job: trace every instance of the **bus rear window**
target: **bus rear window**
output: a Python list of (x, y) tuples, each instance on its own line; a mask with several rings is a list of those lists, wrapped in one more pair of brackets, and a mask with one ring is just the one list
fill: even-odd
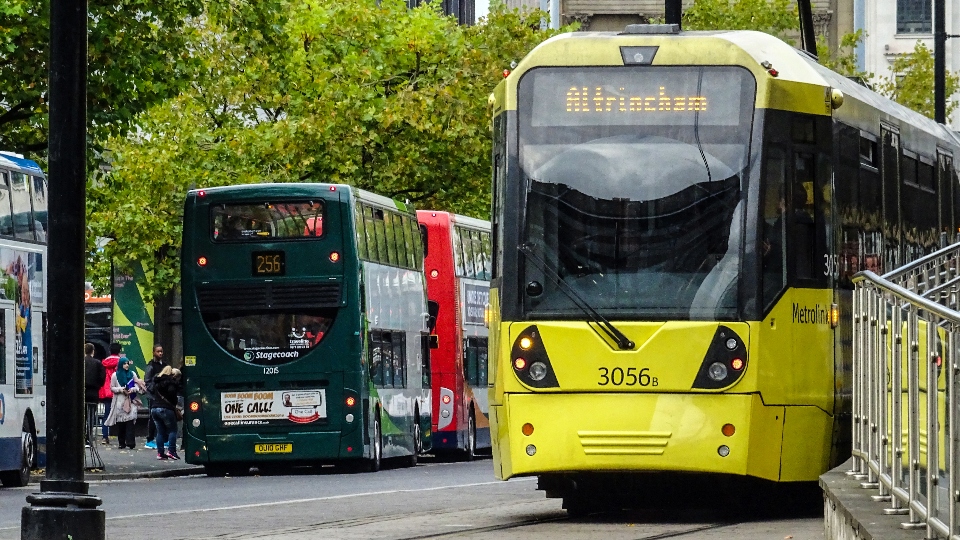
[(236, 241), (259, 242), (270, 239), (287, 238), (320, 237), (323, 233), (323, 203), (316, 201), (301, 202), (226, 204), (217, 205), (211, 208), (211, 216), (212, 234), (215, 241)]

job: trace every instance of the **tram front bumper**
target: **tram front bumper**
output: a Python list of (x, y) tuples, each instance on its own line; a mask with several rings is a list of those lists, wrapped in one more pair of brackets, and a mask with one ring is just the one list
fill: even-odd
[[(491, 407), (491, 433), (494, 445), (495, 474), (500, 478), (550, 473), (606, 471), (714, 473), (751, 476), (773, 480), (779, 480), (784, 417), (784, 406), (764, 406), (758, 394), (739, 394), (543, 393), (539, 394), (505, 394), (502, 405)], [(732, 434), (723, 434), (727, 423), (735, 428)]]

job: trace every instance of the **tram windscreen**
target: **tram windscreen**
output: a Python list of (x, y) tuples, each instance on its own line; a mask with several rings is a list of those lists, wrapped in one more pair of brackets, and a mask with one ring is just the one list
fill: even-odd
[(538, 68), (523, 75), (518, 94), (518, 111), (521, 176), (526, 190), (523, 231), (526, 257), (521, 257), (525, 312), (532, 316), (583, 317), (577, 305), (576, 296), (610, 319), (664, 319), (719, 320), (736, 318), (744, 220), (744, 191), (756, 82), (747, 70), (735, 67), (676, 67), (630, 66), (586, 68)]

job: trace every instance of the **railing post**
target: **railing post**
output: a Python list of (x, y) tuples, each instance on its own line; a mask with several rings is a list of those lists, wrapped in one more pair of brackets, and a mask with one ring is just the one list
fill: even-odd
[(903, 529), (918, 529), (927, 527), (921, 520), (915, 506), (918, 501), (918, 495), (920, 456), (919, 402), (919, 329), (918, 308), (910, 304), (908, 314), (908, 369), (907, 378), (908, 426), (907, 430), (908, 446), (908, 495), (909, 522), (900, 523)]
[(902, 515), (907, 513), (908, 509), (903, 505), (898, 490), (902, 490), (904, 449), (903, 445), (903, 417), (902, 413), (903, 401), (902, 391), (903, 383), (903, 358), (904, 340), (903, 331), (904, 327), (903, 310), (900, 300), (894, 296), (891, 300), (892, 313), (893, 317), (891, 325), (892, 333), (891, 345), (892, 355), (890, 392), (891, 422), (890, 434), (891, 442), (891, 507), (883, 510), (885, 515)]
[(936, 357), (937, 357), (937, 337), (938, 328), (935, 317), (931, 314), (927, 313), (924, 318), (926, 322), (926, 352), (924, 366), (926, 370), (926, 447), (927, 453), (925, 483), (926, 481), (927, 500), (926, 504), (927, 510), (926, 522), (927, 526), (927, 538), (937, 538), (932, 526), (933, 520), (938, 518), (939, 511), (937, 491), (939, 472), (939, 420), (938, 409), (939, 399)]
[(958, 481), (958, 467), (954, 466), (958, 457), (958, 438), (957, 430), (960, 425), (956, 418), (958, 400), (957, 389), (958, 370), (960, 366), (958, 362), (957, 349), (958, 344), (956, 324), (950, 324), (944, 349), (943, 367), (947, 374), (947, 392), (948, 428), (950, 436), (948, 442), (947, 469), (949, 477), (948, 485), (949, 511), (949, 535), (958, 535), (958, 518), (960, 518), (960, 510), (958, 504), (960, 485)]
[(851, 398), (852, 412), (852, 448), (853, 464), (852, 469), (846, 473), (853, 476), (862, 473), (865, 465), (862, 456), (863, 445), (862, 447), (861, 425), (862, 411), (861, 402), (863, 390), (862, 386), (862, 369), (864, 336), (865, 332), (863, 308), (867, 284), (864, 282), (856, 284), (853, 296), (852, 321), (853, 325)]
[(865, 400), (864, 407), (865, 411), (864, 434), (866, 438), (866, 481), (861, 483), (861, 487), (867, 489), (875, 489), (879, 486), (877, 473), (875, 469), (879, 452), (877, 432), (878, 411), (875, 388), (877, 387), (877, 359), (879, 355), (878, 351), (884, 347), (879, 315), (882, 309), (883, 295), (881, 291), (871, 291), (870, 299), (868, 303), (869, 333), (870, 338), (867, 345), (863, 377), (865, 381), (866, 390), (863, 394)]
[(887, 501), (891, 498), (889, 486), (884, 481), (884, 477), (890, 467), (890, 451), (891, 445), (888, 434), (889, 430), (887, 389), (889, 380), (888, 371), (892, 347), (889, 308), (891, 303), (889, 293), (880, 292), (879, 333), (881, 337), (876, 364), (876, 384), (873, 390), (877, 405), (877, 435), (879, 452), (877, 456), (878, 472), (879, 494), (871, 497), (876, 501)]

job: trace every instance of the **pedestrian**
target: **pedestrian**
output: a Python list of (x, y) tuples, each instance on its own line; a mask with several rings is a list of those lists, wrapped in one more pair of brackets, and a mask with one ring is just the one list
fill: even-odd
[(92, 343), (86, 343), (84, 349), (85, 354), (84, 358), (85, 410), (85, 444), (89, 447), (93, 440), (97, 414), (97, 407), (99, 403), (99, 392), (106, 377), (106, 369), (102, 363), (94, 357), (95, 348)]
[(104, 424), (117, 427), (118, 449), (126, 448), (135, 449), (135, 438), (134, 429), (138, 411), (139, 399), (135, 399), (137, 394), (146, 390), (143, 381), (138, 378), (133, 367), (133, 360), (122, 356), (117, 370), (111, 377), (111, 390), (114, 396), (109, 414)]
[[(144, 380), (146, 384), (148, 401), (147, 406), (152, 408), (155, 400), (153, 384), (156, 376), (168, 365), (164, 361), (164, 354), (163, 347), (159, 344), (155, 344), (153, 351), (153, 358), (147, 365), (144, 376)], [(147, 439), (144, 446), (147, 448), (156, 449), (157, 445), (155, 441), (156, 428), (156, 424), (151, 417), (148, 417), (148, 428)]]
[[(151, 415), (157, 427), (157, 459), (168, 459), (179, 460), (180, 458), (176, 451), (177, 427), (179, 412), (177, 408), (178, 397), (182, 392), (182, 383), (180, 371), (168, 365), (154, 378), (154, 395), (156, 399), (152, 404)], [(166, 451), (163, 450), (166, 443)]]
[(109, 348), (110, 354), (101, 362), (105, 369), (105, 374), (99, 393), (100, 402), (103, 406), (102, 429), (103, 445), (109, 445), (109, 428), (106, 423), (107, 416), (109, 415), (113, 399), (113, 393), (111, 389), (111, 377), (116, 371), (119, 363), (122, 346), (115, 342), (110, 344)]

